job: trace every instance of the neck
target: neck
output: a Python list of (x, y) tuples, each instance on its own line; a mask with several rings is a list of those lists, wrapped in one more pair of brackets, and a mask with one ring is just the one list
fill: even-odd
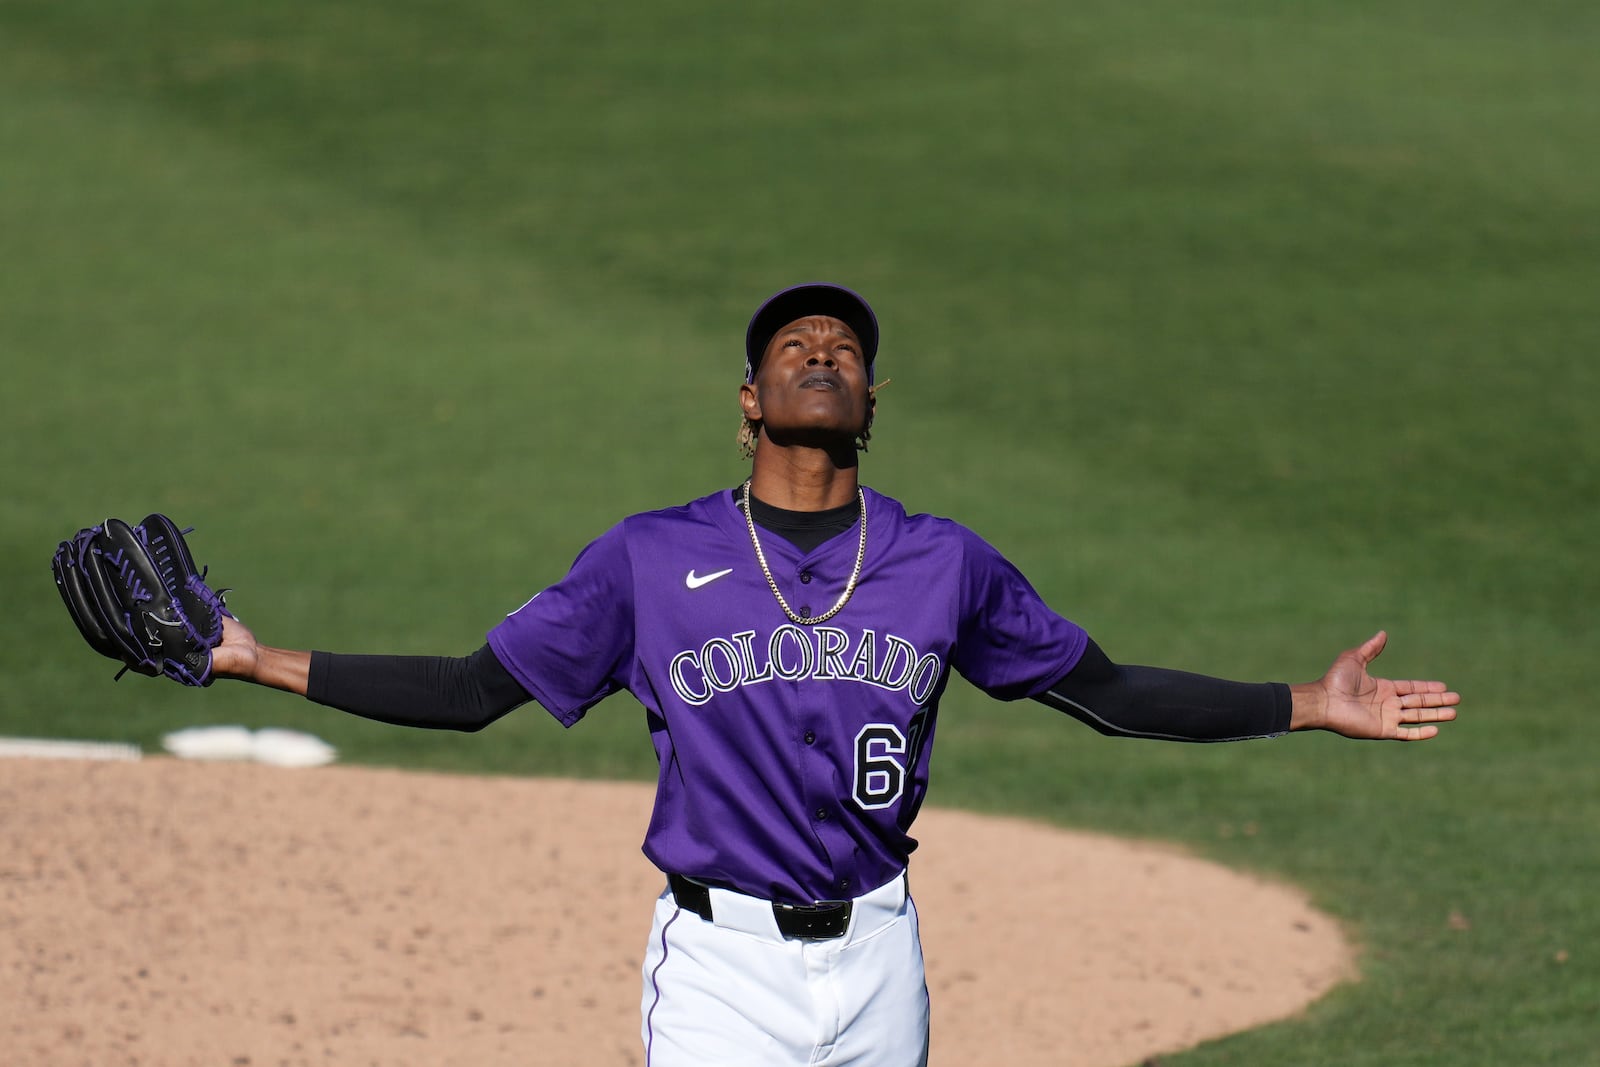
[(751, 493), (769, 505), (791, 511), (820, 511), (847, 505), (856, 498), (859, 471), (853, 448), (847, 457), (835, 456), (825, 450), (773, 447), (771, 440), (762, 440), (753, 461), (751, 480)]

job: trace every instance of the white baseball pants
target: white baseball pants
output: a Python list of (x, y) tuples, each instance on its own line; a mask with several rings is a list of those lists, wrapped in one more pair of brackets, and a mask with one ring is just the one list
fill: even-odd
[(650, 943), (643, 968), (642, 1031), (648, 1067), (924, 1067), (928, 1057), (929, 1007), (916, 913), (903, 876), (856, 899), (847, 934), (830, 940), (785, 939), (778, 931), (770, 903), (726, 890), (711, 889), (713, 922), (679, 907), (668, 890), (656, 902)]

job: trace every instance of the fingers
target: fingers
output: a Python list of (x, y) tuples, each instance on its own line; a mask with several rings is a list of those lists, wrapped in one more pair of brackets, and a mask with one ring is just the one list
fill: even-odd
[(1442, 683), (1411, 683), (1425, 690), (1400, 696), (1397, 723), (1422, 724), (1410, 728), (1396, 725), (1395, 738), (1404, 741), (1426, 740), (1439, 734), (1438, 727), (1432, 724), (1450, 722), (1456, 719), (1459, 694), (1444, 689)]
[(1444, 681), (1395, 681), (1395, 693), (1400, 699), (1400, 707), (1443, 707), (1447, 704), (1461, 704), (1461, 694), (1446, 689)]
[(1421, 683), (1427, 687), (1422, 691), (1405, 692), (1401, 689), (1398, 701), (1403, 722), (1437, 722), (1454, 720), (1460, 699), (1459, 693), (1444, 689), (1442, 683)]
[(1446, 684), (1441, 681), (1431, 680), (1391, 680), (1396, 692), (1403, 697), (1414, 694), (1435, 693), (1443, 693), (1447, 691)]

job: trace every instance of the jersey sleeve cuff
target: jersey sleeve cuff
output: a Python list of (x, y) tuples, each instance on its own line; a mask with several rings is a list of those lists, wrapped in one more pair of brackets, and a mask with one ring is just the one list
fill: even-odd
[(573, 707), (558, 700), (538, 678), (525, 671), (504, 645), (504, 636), (498, 628), (487, 633), (487, 642), (496, 657), (506, 669), (533, 698), (542, 707), (565, 727), (570, 728), (584, 716), (588, 705)]

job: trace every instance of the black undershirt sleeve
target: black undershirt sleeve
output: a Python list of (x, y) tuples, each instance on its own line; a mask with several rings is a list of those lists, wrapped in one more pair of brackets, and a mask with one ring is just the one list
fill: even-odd
[(531, 698), (486, 644), (468, 657), (353, 655), (312, 652), (306, 699), (370, 719), (396, 725), (473, 732), (483, 728)]
[(1168, 669), (1114, 664), (1091, 638), (1076, 667), (1034, 699), (1074, 717), (1105, 735), (1196, 742), (1215, 742), (1271, 737), (1289, 732), (1292, 702), (1288, 685), (1280, 683), (1239, 683)]

